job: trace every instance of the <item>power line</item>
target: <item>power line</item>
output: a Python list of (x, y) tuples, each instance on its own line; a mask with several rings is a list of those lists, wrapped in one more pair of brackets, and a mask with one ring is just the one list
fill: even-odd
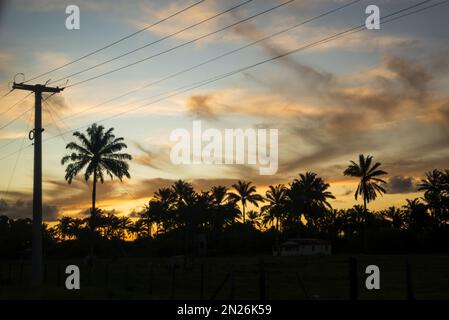
[(64, 64), (51, 70), (38, 75), (24, 82), (25, 83), (29, 82), (56, 71), (73, 64), (95, 54), (113, 46), (138, 34), (172, 18), (202, 3), (207, 0), (200, 0), (162, 19), (154, 23), (136, 31), (113, 42), (82, 56), (74, 60)]
[(7, 93), (2, 95), (0, 98), (0, 100), (4, 98), (9, 95), (13, 90), (14, 92), (14, 89), (10, 89)]
[(296, 0), (289, 0), (253, 15), (226, 26), (218, 29), (214, 31), (201, 36), (165, 50), (158, 53), (123, 66), (89, 78), (80, 81), (70, 85), (65, 88), (73, 87), (81, 84), (113, 73), (135, 65), (172, 51), (187, 45), (198, 41), (210, 36), (218, 33), (245, 22), (264, 14), (272, 11), (290, 3)]
[(2, 149), (8, 146), (9, 145), (10, 145), (14, 143), (20, 139), (21, 138), (17, 138), (15, 139), (14, 139), (8, 142), (3, 145), (0, 146), (0, 149)]
[(23, 112), (24, 113), (19, 114), (19, 115), (8, 122), (0, 127), (0, 131), (1, 130), (5, 128), (13, 123), (17, 120), (21, 118), (23, 116), (30, 110), (34, 107), (32, 107), (28, 109)]
[[(172, 91), (181, 91), (169, 95), (160, 99), (151, 102), (119, 113), (102, 119), (96, 122), (101, 122), (112, 119), (127, 113), (132, 112), (149, 105), (165, 100), (169, 98), (194, 89), (225, 78), (258, 66), (287, 56), (317, 46), (343, 37), (355, 33), (366, 30), (365, 24), (361, 24), (361, 25), (354, 27), (317, 41), (273, 57), (245, 67), (201, 81), (178, 88)], [(449, 2), (449, 0), (445, 0), (435, 4), (422, 8), (382, 22), (384, 24), (434, 7)], [(388, 18), (421, 5), (432, 0), (427, 0), (387, 15), (380, 20)], [(85, 127), (85, 125), (69, 132), (72, 132)], [(53, 137), (47, 139), (48, 142)]]
[[(50, 111), (50, 109), (47, 109), (48, 112), (53, 120), (51, 124), (54, 124), (57, 128), (59, 132), (60, 134), (61, 132), (61, 131), (57, 124), (53, 115)], [(41, 100), (45, 103), (46, 103), (49, 108), (51, 108), (51, 107), (48, 100), (56, 93), (52, 93), (44, 99)], [(17, 138), (5, 144), (0, 146), (0, 150), (15, 142), (19, 140), (21, 138)], [(25, 114), (32, 109), (34, 108), (32, 106), (31, 108), (27, 110), (16, 118), (9, 122), (11, 123), (23, 116)], [(55, 115), (61, 120), (68, 129), (70, 129), (70, 128), (59, 116), (56, 111), (54, 111)], [(28, 96), (32, 94), (32, 92), (28, 94)], [(5, 127), (10, 124), (9, 123), (4, 126)]]
[[(55, 109), (53, 105), (47, 100), (49, 99), (44, 99), (44, 103), (45, 101), (51, 109), (55, 115), (61, 122), (66, 128), (70, 128), (70, 126), (65, 122), (63, 118), (60, 117), (57, 111), (57, 109)], [(52, 124), (51, 122), (50, 125)]]
[[(60, 135), (62, 139), (66, 144), (66, 141), (63, 134), (61, 129), (58, 125), (53, 115), (53, 113), (57, 116), (56, 111), (53, 110), (49, 101), (45, 100), (43, 100), (44, 104), (47, 108), (44, 109), (48, 112), (53, 121), (52, 123), (56, 128), (59, 133), (59, 137)], [(59, 116), (58, 117), (59, 119)]]
[[(20, 148), (14, 164), (12, 172), (6, 188), (4, 192), (4, 193), (3, 197), (6, 198), (9, 192), (12, 181), (14, 177), (19, 160), (22, 153), (24, 142), (25, 144), (25, 139), (27, 138), (26, 133), (22, 139), (21, 146)], [(28, 131), (30, 126), (30, 120), (31, 122), (33, 112), (30, 112), (30, 115), (27, 122), (27, 126), (26, 131)]]
[[(295, 28), (306, 23), (317, 19), (323, 16), (341, 9), (357, 2), (358, 1), (354, 1), (348, 4), (332, 10), (297, 24), (289, 28), (280, 31), (268, 36), (236, 49), (230, 51), (221, 55), (204, 62), (197, 65), (184, 70), (148, 84), (140, 88), (133, 90), (116, 98), (119, 98), (128, 95), (128, 94), (161, 82), (175, 76), (183, 73), (200, 66), (208, 63), (222, 57), (240, 50), (260, 42), (268, 39), (272, 37)], [(433, 0), (426, 0), (408, 7), (397, 11), (391, 14), (384, 16), (383, 19), (384, 19), (402, 12), (409, 10)], [(363, 24), (358, 26), (344, 32), (341, 34), (345, 34), (353, 31), (357, 29), (362, 29), (366, 26)], [(139, 101), (146, 100), (160, 96), (166, 93), (162, 93), (136, 101), (134, 103)], [(102, 105), (113, 100), (117, 100), (114, 98), (91, 108), (88, 110)], [(77, 117), (70, 116), (64, 119), (72, 119)], [(331, 37), (340, 36), (340, 33)], [(75, 114), (79, 114), (79, 112)], [(324, 40), (327, 41), (328, 39)]]
[(18, 101), (16, 102), (12, 105), (6, 110), (1, 113), (0, 116), (2, 116), (14, 108), (14, 107), (18, 105), (31, 95), (33, 93), (29, 93)]
[[(101, 119), (96, 122), (103, 122), (137, 110), (144, 107), (167, 99), (172, 97), (192, 90), (220, 80), (266, 63), (310, 48), (356, 33), (362, 31), (366, 30), (365, 25), (363, 24), (358, 26), (350, 28), (346, 30), (333, 35), (292, 50), (279, 55), (242, 68), (223, 74), (173, 90), (174, 91), (182, 90), (181, 91), (173, 93), (160, 99), (151, 102), (132, 109), (126, 110), (106, 118)], [(431, 1), (432, 0), (427, 0), (397, 11), (381, 18), (381, 23), (385, 24), (426, 10), (449, 2), (449, 0), (445, 0), (404, 14), (384, 21), (382, 20), (388, 17), (391, 17), (405, 11)], [(81, 129), (86, 127), (89, 125), (84, 125), (75, 129), (68, 131), (63, 134)], [(0, 161), (16, 153), (21, 150), (18, 150), (4, 157), (0, 158)], [(58, 137), (53, 135), (44, 141), (48, 141)]]
[[(296, 24), (292, 26), (274, 33), (245, 45), (229, 51), (209, 59), (205, 61), (185, 69), (139, 87), (131, 90), (113, 98), (101, 103), (84, 109), (77, 112), (76, 113), (64, 118), (65, 120), (70, 119), (76, 118), (76, 115), (80, 114), (88, 110), (91, 110), (98, 107), (121, 98), (138, 91), (152, 86), (180, 75), (198, 68), (207, 64), (225, 57), (245, 49), (254, 45), (272, 38), (281, 34), (292, 30), (306, 24), (323, 17), (336, 12), (356, 3), (360, 2), (362, 0), (356, 0), (349, 3), (323, 13)], [(134, 101), (134, 103), (139, 101), (146, 100), (150, 98), (154, 98), (154, 96), (141, 99)]]
[(66, 79), (86, 72), (94, 69), (126, 56), (163, 41), (181, 33), (218, 17), (229, 12), (245, 5), (253, 1), (254, 0), (248, 0), (246, 1), (214, 15), (182, 29), (156, 40), (137, 48), (117, 56), (110, 59), (87, 68), (58, 79), (52, 81), (49, 83), (55, 83)]

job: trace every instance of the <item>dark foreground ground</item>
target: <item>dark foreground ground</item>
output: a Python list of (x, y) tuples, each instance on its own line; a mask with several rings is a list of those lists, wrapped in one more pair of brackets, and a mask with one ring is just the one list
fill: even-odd
[[(115, 261), (103, 259), (96, 260), (91, 270), (82, 260), (46, 260), (45, 283), (41, 289), (29, 288), (30, 262), (0, 261), (0, 299), (178, 299), (259, 299), (261, 294), (271, 299), (349, 299), (350, 286), (349, 275), (349, 256), (345, 255), (328, 256), (298, 257), (280, 257), (264, 256), (262, 265), (260, 256), (235, 256), (198, 258), (184, 266), (173, 268), (173, 263), (179, 263), (183, 259), (123, 258)], [(358, 255), (358, 299), (407, 299), (405, 255)], [(435, 255), (408, 255), (411, 267), (412, 288), (416, 299), (449, 299), (449, 255)], [(81, 270), (81, 290), (70, 291), (65, 288), (65, 267), (70, 264), (78, 265)], [(365, 267), (371, 264), (377, 265), (381, 270), (380, 290), (366, 290), (365, 285)], [(264, 270), (265, 277), (261, 277), (261, 270)]]

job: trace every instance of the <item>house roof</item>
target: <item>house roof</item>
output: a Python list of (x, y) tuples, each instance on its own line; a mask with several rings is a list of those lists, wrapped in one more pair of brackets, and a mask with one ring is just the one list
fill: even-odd
[(288, 246), (307, 245), (330, 245), (330, 242), (325, 240), (320, 239), (302, 238), (292, 238), (294, 239), (290, 239), (283, 243), (282, 242), (282, 246)]

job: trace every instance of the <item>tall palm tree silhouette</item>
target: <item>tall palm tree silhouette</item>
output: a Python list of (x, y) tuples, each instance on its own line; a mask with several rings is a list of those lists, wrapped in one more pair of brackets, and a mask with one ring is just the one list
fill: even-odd
[(276, 231), (280, 231), (279, 227), (280, 227), (279, 221), (283, 216), (285, 212), (285, 208), (287, 197), (287, 188), (282, 184), (274, 186), (270, 185), (268, 191), (267, 189), (265, 196), (265, 200), (269, 203), (262, 207), (260, 211), (264, 213), (264, 223), (273, 223), (275, 220)]
[(256, 188), (251, 182), (247, 182), (239, 180), (237, 183), (232, 185), (236, 192), (229, 192), (228, 197), (236, 202), (240, 201), (242, 204), (242, 209), (243, 223), (247, 222), (246, 221), (245, 214), (246, 206), (248, 202), (258, 207), (258, 202), (263, 202), (262, 196), (256, 193)]
[(363, 199), (365, 213), (367, 208), (367, 203), (376, 200), (377, 194), (381, 195), (387, 191), (380, 185), (387, 182), (377, 177), (387, 174), (387, 172), (379, 169), (381, 163), (377, 162), (371, 167), (373, 157), (369, 155), (365, 158), (364, 154), (359, 154), (359, 162), (358, 164), (353, 161), (350, 161), (351, 163), (344, 172), (344, 176), (349, 176), (361, 178), (354, 195), (357, 201), (359, 194)]
[(67, 143), (66, 149), (71, 150), (71, 154), (64, 156), (61, 160), (62, 165), (68, 164), (65, 171), (65, 178), (69, 184), (85, 167), (84, 178), (86, 183), (93, 174), (92, 201), (90, 225), (93, 234), (96, 230), (93, 222), (97, 211), (96, 206), (96, 186), (98, 181), (104, 183), (104, 175), (107, 174), (112, 179), (116, 176), (121, 182), (124, 177), (130, 178), (128, 161), (132, 159), (131, 155), (119, 152), (127, 147), (122, 137), (116, 138), (113, 132), (113, 127), (107, 130), (102, 126), (94, 123), (86, 130), (87, 135), (77, 131), (72, 134), (80, 141)]

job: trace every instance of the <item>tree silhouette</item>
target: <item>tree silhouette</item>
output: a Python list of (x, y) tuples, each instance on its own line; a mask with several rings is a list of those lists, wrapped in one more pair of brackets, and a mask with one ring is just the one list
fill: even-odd
[(228, 189), (224, 186), (213, 186), (210, 191), (211, 199), (211, 212), (210, 223), (213, 231), (221, 231), (224, 225), (231, 225), (235, 220), (239, 213), (238, 208), (233, 200), (228, 197)]
[(78, 139), (78, 142), (71, 142), (67, 144), (66, 149), (71, 150), (72, 154), (64, 156), (61, 160), (62, 165), (67, 164), (65, 178), (69, 184), (84, 168), (84, 178), (86, 182), (93, 176), (91, 218), (90, 225), (93, 234), (95, 231), (94, 223), (96, 210), (96, 189), (97, 181), (104, 182), (104, 175), (107, 174), (112, 179), (116, 176), (121, 182), (124, 177), (130, 178), (128, 161), (132, 159), (131, 155), (119, 152), (127, 147), (122, 137), (116, 138), (113, 132), (114, 128), (110, 128), (106, 132), (104, 127), (93, 124), (86, 130), (86, 134), (77, 131), (72, 134)]
[(67, 239), (65, 238), (70, 238), (72, 234), (71, 233), (71, 228), (72, 220), (70, 217), (64, 216), (58, 219), (57, 229), (57, 233), (59, 237), (63, 240)]
[(254, 210), (250, 210), (249, 212), (248, 210), (247, 216), (248, 220), (247, 223), (253, 227), (259, 229), (261, 229), (263, 224), (261, 220), (261, 217), (258, 212)]
[(257, 207), (259, 202), (263, 202), (262, 196), (256, 193), (256, 188), (251, 182), (247, 182), (239, 180), (237, 183), (232, 185), (235, 191), (228, 194), (228, 197), (236, 202), (241, 202), (242, 206), (242, 211), (243, 223), (247, 222), (246, 221), (245, 212), (247, 203), (250, 203)]
[(393, 229), (398, 230), (402, 229), (405, 225), (406, 221), (406, 216), (402, 210), (393, 206), (392, 206), (387, 209), (380, 212), (381, 216), (386, 220), (390, 222)]
[(367, 205), (370, 201), (374, 201), (379, 193), (381, 195), (387, 191), (380, 185), (387, 182), (377, 177), (387, 174), (387, 172), (379, 169), (381, 163), (377, 162), (371, 167), (373, 157), (369, 155), (365, 158), (364, 154), (359, 154), (359, 162), (358, 164), (353, 161), (349, 161), (352, 163), (348, 167), (344, 172), (344, 176), (349, 176), (361, 178), (354, 195), (357, 201), (359, 194), (363, 199), (364, 210), (366, 211)]
[(287, 195), (289, 199), (289, 205), (292, 215), (293, 213), (293, 220), (299, 222), (302, 214), (306, 217), (308, 223), (314, 226), (318, 217), (323, 214), (326, 208), (332, 209), (328, 199), (335, 199), (331, 192), (327, 191), (330, 185), (326, 182), (314, 172), (307, 172), (304, 174), (300, 174), (298, 179), (294, 179), (287, 191)]
[(407, 218), (409, 222), (409, 227), (413, 230), (418, 232), (428, 227), (430, 223), (430, 218), (427, 212), (427, 207), (425, 204), (421, 203), (419, 199), (415, 198), (416, 199), (406, 199), (406, 203), (403, 207), (407, 215)]
[(284, 216), (286, 212), (287, 190), (283, 183), (275, 186), (270, 185), (265, 195), (265, 200), (269, 203), (266, 205), (261, 207), (261, 211), (263, 214), (263, 221), (266, 226), (269, 222), (271, 225), (275, 221), (276, 230), (280, 232), (280, 221)]
[(426, 172), (426, 178), (421, 180), (421, 182), (418, 186), (418, 190), (424, 191), (424, 198), (430, 210), (435, 221), (438, 226), (444, 226), (449, 219), (449, 171), (432, 170), (434, 171)]

